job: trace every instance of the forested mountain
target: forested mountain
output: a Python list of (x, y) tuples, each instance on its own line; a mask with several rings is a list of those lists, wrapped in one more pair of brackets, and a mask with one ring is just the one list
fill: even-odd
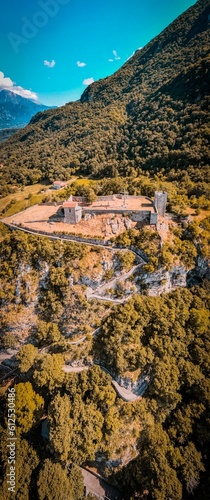
[(8, 128), (0, 130), (0, 142), (4, 142), (7, 139), (12, 135), (17, 132), (17, 128)]
[(44, 105), (40, 103), (36, 103), (30, 99), (25, 98), (8, 90), (4, 89), (0, 91), (0, 129), (6, 129), (14, 127), (23, 127), (28, 124), (30, 120), (36, 113), (49, 109), (49, 107)]
[(72, 102), (60, 108), (37, 114), (26, 128), (20, 131), (2, 145), (1, 161), (3, 164), (4, 180), (10, 179), (22, 183), (32, 183), (47, 177), (51, 181), (57, 176), (65, 178), (76, 171), (94, 176), (113, 176), (117, 174), (124, 175), (136, 169), (155, 171), (163, 169), (167, 172), (173, 169), (188, 169), (192, 177), (199, 168), (201, 178), (204, 179), (206, 166), (209, 162), (208, 139), (209, 141), (208, 113), (210, 80), (209, 75), (210, 54), (209, 44), (210, 0), (199, 0), (196, 4), (179, 17), (166, 29), (146, 46), (140, 50), (113, 75), (92, 84), (84, 92), (79, 102)]
[[(210, 424), (209, 310), (210, 306), (208, 260), (210, 240), (210, 212), (207, 170), (209, 163), (208, 139), (209, 69), (210, 58), (209, 43), (210, 1), (200, 0), (145, 47), (139, 51), (112, 76), (94, 83), (86, 89), (79, 101), (39, 113), (32, 118), (29, 125), (1, 144), (1, 215), (7, 218), (40, 202), (56, 204), (72, 196), (85, 196), (90, 203), (98, 196), (126, 191), (131, 195), (153, 196), (156, 189), (168, 192), (167, 212), (172, 214), (167, 239), (162, 240), (162, 230), (130, 228), (111, 239), (115, 247), (108, 248), (61, 240), (63, 232), (59, 233), (59, 239), (29, 234), (17, 226), (15, 232), (0, 222), (1, 261), (0, 278), (0, 346), (3, 362), (0, 366), (0, 432), (0, 499), (31, 500), (94, 500), (92, 494), (86, 496), (81, 468), (91, 466), (122, 492), (123, 500), (209, 500)], [(8, 436), (14, 436), (13, 423), (7, 419), (16, 394), (16, 431), (15, 494), (7, 489), (10, 470)], [(188, 279), (169, 293), (160, 293), (171, 272), (175, 283), (184, 272)], [(125, 274), (135, 263), (135, 251), (143, 252), (147, 262), (130, 276), (128, 286)], [(116, 381), (124, 388), (130, 388), (140, 397), (132, 402), (122, 399), (116, 389)], [(72, 178), (63, 190), (56, 192), (50, 190), (47, 182), (59, 177), (67, 180), (71, 174)], [(106, 285), (106, 300), (86, 294), (90, 286), (95, 290)], [(118, 299), (131, 290), (133, 297), (120, 304), (108, 300), (116, 290)], [(157, 284), (156, 296), (150, 296), (149, 285)], [(31, 184), (41, 180), (42, 184), (22, 188), (21, 184)], [(76, 172), (93, 178), (73, 178)], [(167, 218), (158, 225), (167, 227)], [(117, 279), (114, 291), (113, 277)]]

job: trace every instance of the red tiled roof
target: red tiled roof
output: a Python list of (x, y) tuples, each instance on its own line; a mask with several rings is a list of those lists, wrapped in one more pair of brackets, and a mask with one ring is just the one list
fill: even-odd
[(65, 202), (64, 202), (62, 206), (65, 208), (76, 208), (78, 204), (77, 202), (67, 201)]

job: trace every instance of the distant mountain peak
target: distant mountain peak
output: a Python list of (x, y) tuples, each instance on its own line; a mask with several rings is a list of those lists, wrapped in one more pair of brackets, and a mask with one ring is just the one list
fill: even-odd
[(44, 111), (51, 108), (46, 106), (41, 103), (28, 98), (22, 96), (11, 90), (5, 89), (0, 89), (0, 129), (7, 129), (16, 127), (18, 128), (23, 127), (28, 124), (33, 116), (39, 112)]
[(162, 169), (166, 172), (183, 169), (190, 175), (194, 175), (209, 164), (208, 127), (208, 116), (210, 80), (210, 56), (209, 52), (210, 24), (210, 0), (199, 0), (143, 48), (139, 50), (117, 71), (113, 75), (92, 83), (82, 94), (80, 101), (70, 103), (57, 109), (38, 114), (32, 118), (28, 127), (14, 136), (2, 146), (2, 161), (7, 168), (8, 175), (15, 180), (20, 178), (20, 172), (15, 166), (20, 163), (25, 178), (30, 179), (53, 178), (62, 173), (64, 178), (78, 171), (85, 175), (106, 176), (127, 175), (129, 171), (147, 170), (155, 173)]

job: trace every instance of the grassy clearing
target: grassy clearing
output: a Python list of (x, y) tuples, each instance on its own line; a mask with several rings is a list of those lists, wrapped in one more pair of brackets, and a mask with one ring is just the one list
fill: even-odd
[(6, 205), (9, 208), (4, 212), (3, 216), (5, 217), (8, 217), (20, 212), (33, 205), (35, 205), (42, 202), (44, 198), (47, 195), (43, 194), (32, 195), (30, 198), (31, 199), (25, 198), (24, 199), (14, 202), (10, 207), (10, 203)]
[(187, 208), (186, 213), (187, 211), (187, 214), (192, 216), (195, 221), (199, 222), (207, 217), (209, 217), (210, 215), (210, 210), (208, 209), (200, 209), (200, 211), (199, 215), (196, 215), (195, 210), (191, 208)]
[(78, 179), (74, 181), (74, 186), (76, 187), (81, 186), (90, 187), (95, 185), (99, 182), (96, 180), (88, 179), (84, 178), (80, 178), (82, 179)]
[(0, 199), (0, 211), (15, 198), (18, 201), (25, 199), (30, 195), (28, 194), (36, 194), (41, 190), (48, 190), (50, 186), (46, 186), (45, 184), (35, 184), (33, 185), (27, 186), (23, 188), (20, 188), (17, 192), (9, 194), (3, 198)]
[[(11, 216), (19, 212), (24, 210), (29, 207), (41, 203), (47, 194), (50, 199), (54, 194), (59, 192), (52, 189), (52, 186), (44, 184), (39, 183), (21, 188), (17, 192), (9, 194), (5, 197), (0, 199), (0, 212), (5, 211), (1, 216), (6, 217)], [(76, 177), (74, 177), (67, 183), (70, 184), (76, 180)], [(44, 191), (43, 194), (39, 192)], [(80, 180), (83, 181), (83, 179)]]
[[(42, 201), (44, 194), (37, 195), (40, 191), (50, 192), (49, 187), (44, 184), (34, 184), (36, 185), (27, 186), (19, 190), (18, 192), (12, 193), (1, 199), (0, 200), (0, 212), (5, 209), (8, 205), (12, 204), (4, 214), (4, 216), (8, 216), (23, 210), (32, 204), (39, 203), (41, 201), (36, 201), (36, 195), (40, 197), (37, 199)], [(30, 204), (29, 203), (29, 197), (31, 197)]]

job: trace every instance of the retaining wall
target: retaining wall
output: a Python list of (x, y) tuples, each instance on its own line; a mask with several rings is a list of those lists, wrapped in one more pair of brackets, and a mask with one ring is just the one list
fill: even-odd
[(158, 222), (158, 216), (157, 212), (154, 213), (150, 212), (150, 224), (152, 225), (156, 225)]
[(138, 211), (123, 209), (97, 209), (97, 210), (92, 208), (84, 207), (82, 212), (86, 213), (98, 215), (98, 214), (103, 215), (110, 214), (128, 214), (134, 222), (144, 222), (148, 224), (157, 224), (157, 213), (152, 213), (152, 212), (148, 210), (144, 211)]
[(4, 221), (3, 221), (5, 225), (11, 229), (16, 230), (20, 230), (31, 234), (35, 234), (48, 237), (52, 239), (64, 239), (68, 241), (73, 241), (81, 243), (85, 243), (94, 244), (107, 247), (108, 246), (112, 246), (114, 245), (110, 244), (106, 241), (101, 240), (96, 238), (90, 238), (75, 236), (71, 234), (55, 233), (49, 233), (45, 231), (37, 230), (30, 228), (26, 226), (22, 226), (22, 227), (17, 225), (8, 223)]

